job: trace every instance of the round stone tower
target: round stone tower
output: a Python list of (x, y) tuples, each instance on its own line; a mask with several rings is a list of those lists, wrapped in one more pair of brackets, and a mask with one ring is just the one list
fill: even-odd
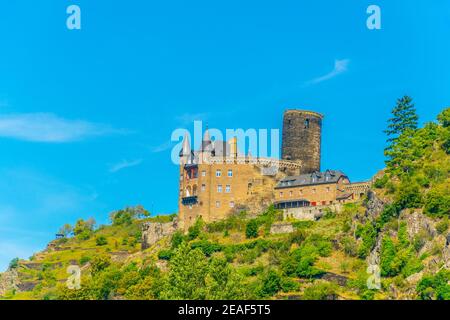
[(283, 119), (282, 144), (282, 160), (301, 161), (303, 165), (300, 173), (310, 173), (316, 171), (320, 171), (321, 153), (321, 136), (323, 115), (316, 112), (303, 110), (286, 110)]

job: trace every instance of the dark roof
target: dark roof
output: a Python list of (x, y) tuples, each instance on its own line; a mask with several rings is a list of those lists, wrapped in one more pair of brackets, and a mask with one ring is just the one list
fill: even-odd
[(352, 195), (351, 193), (347, 193), (340, 195), (335, 198), (338, 200), (342, 200), (350, 198)]
[(337, 183), (340, 178), (343, 177), (348, 178), (342, 171), (334, 170), (327, 170), (324, 172), (315, 172), (307, 174), (304, 174), (296, 176), (289, 176), (282, 179), (275, 188), (286, 188), (290, 187), (303, 186), (323, 184)]

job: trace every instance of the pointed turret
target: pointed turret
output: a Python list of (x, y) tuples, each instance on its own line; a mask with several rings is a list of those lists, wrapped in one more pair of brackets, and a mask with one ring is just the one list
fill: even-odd
[(206, 128), (206, 130), (204, 133), (201, 146), (201, 151), (204, 152), (211, 152), (213, 148), (213, 146), (208, 128)]
[(188, 134), (186, 133), (183, 141), (183, 145), (181, 150), (180, 151), (179, 155), (181, 159), (180, 158), (180, 163), (183, 164), (187, 164), (191, 162), (192, 162), (192, 151), (190, 146)]

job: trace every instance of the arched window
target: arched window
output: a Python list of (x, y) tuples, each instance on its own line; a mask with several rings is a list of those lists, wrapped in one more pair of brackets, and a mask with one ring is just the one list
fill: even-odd
[(310, 124), (310, 120), (309, 119), (305, 119), (304, 123), (305, 127), (305, 128), (309, 128)]
[(189, 186), (187, 186), (185, 192), (185, 196), (187, 197), (191, 196), (192, 192), (191, 194), (191, 187)]
[(193, 188), (192, 193), (193, 191), (193, 196), (196, 196), (197, 194), (197, 188), (198, 190), (197, 185), (194, 185)]

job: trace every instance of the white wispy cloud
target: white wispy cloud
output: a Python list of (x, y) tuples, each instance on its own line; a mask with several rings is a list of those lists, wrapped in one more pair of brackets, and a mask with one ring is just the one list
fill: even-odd
[(150, 150), (153, 153), (157, 153), (162, 152), (168, 150), (173, 146), (173, 142), (172, 141), (168, 141), (166, 142), (156, 146), (151, 147)]
[(316, 84), (333, 78), (341, 74), (346, 72), (350, 63), (350, 59), (344, 59), (342, 60), (335, 60), (335, 62), (333, 70), (326, 74), (308, 81), (307, 84)]
[(51, 113), (27, 113), (25, 114), (6, 114), (0, 115), (0, 137), (36, 142), (59, 143), (77, 141), (90, 137), (121, 133), (126, 131), (115, 129), (107, 125), (103, 124), (94, 123), (82, 120), (73, 120), (65, 119)]
[(115, 173), (123, 169), (136, 166), (142, 163), (144, 161), (141, 159), (138, 159), (134, 160), (130, 160), (132, 161), (124, 160), (110, 166), (109, 172), (114, 173)]

